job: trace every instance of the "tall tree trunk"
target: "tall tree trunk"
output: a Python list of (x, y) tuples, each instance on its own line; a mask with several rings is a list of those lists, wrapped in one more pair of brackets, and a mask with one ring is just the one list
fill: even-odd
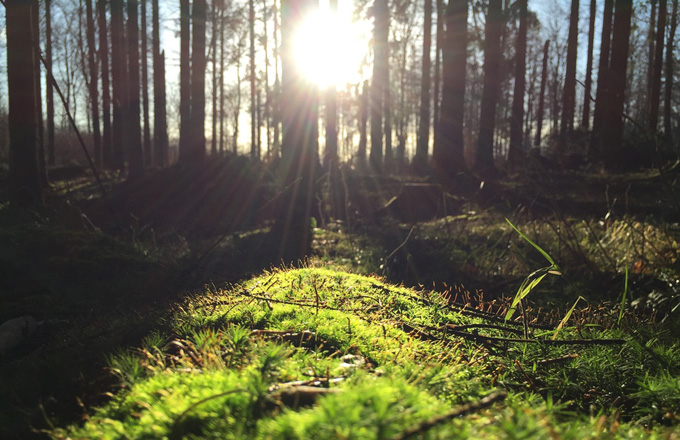
[(255, 23), (254, 0), (248, 0), (249, 16), (249, 71), (250, 93), (250, 111), (251, 133), (251, 147), (250, 154), (253, 159), (260, 158), (257, 140), (257, 115), (256, 92), (257, 87), (256, 83), (255, 64), (255, 31), (254, 29)]
[(95, 164), (100, 165), (102, 161), (101, 136), (100, 128), (99, 113), (98, 75), (96, 60), (95, 32), (92, 0), (85, 0), (86, 6), (87, 39), (88, 51), (88, 61), (90, 77), (90, 99), (92, 118), (94, 145), (94, 156)]
[(605, 100), (609, 105), (603, 123), (603, 137), (607, 141), (603, 143), (605, 164), (609, 169), (621, 165), (625, 165), (630, 158), (623, 145), (623, 116), (625, 97), (627, 66), (629, 52), (632, 9), (633, 0), (616, 0), (615, 15), (612, 41), (610, 70), (608, 77), (610, 83)]
[(42, 195), (37, 156), (38, 152), (37, 141), (38, 137), (37, 116), (37, 91), (35, 87), (35, 78), (40, 70), (35, 63), (35, 50), (33, 46), (33, 38), (34, 22), (39, 18), (32, 13), (32, 0), (5, 0), (7, 66), (9, 101), (9, 135), (10, 139), (9, 160), (8, 195), (11, 202), (24, 207), (32, 207), (41, 203)]
[(113, 101), (112, 150), (113, 168), (119, 170), (123, 170), (125, 157), (124, 148), (124, 139), (127, 140), (127, 134), (124, 138), (124, 133), (128, 131), (129, 118), (124, 117), (128, 108), (127, 65), (123, 17), (123, 0), (111, 0), (110, 4), (111, 12), (111, 62)]
[(420, 172), (424, 172), (427, 166), (428, 152), (429, 149), (430, 105), (431, 63), (430, 56), (431, 49), (432, 19), (432, 0), (424, 0), (424, 27), (423, 40), (422, 71), (420, 100), (419, 126), (416, 153), (414, 159), (415, 168)]
[(643, 103), (646, 105), (645, 112), (645, 117), (648, 117), (649, 99), (652, 93), (652, 87), (654, 67), (655, 47), (655, 40), (657, 9), (657, 0), (650, 0), (651, 5), (650, 12), (650, 20), (647, 37), (648, 49), (647, 72), (647, 102)]
[(239, 122), (241, 109), (241, 90), (242, 86), (241, 75), (241, 57), (242, 55), (240, 50), (241, 42), (239, 42), (239, 46), (238, 53), (236, 57), (236, 105), (234, 111), (233, 120), (234, 130), (233, 139), (233, 143), (232, 147), (234, 156), (238, 153)]
[(656, 34), (654, 64), (651, 86), (651, 91), (649, 101), (649, 108), (648, 129), (651, 135), (655, 135), (658, 127), (658, 122), (660, 99), (661, 79), (663, 64), (663, 53), (665, 37), (666, 19), (667, 11), (666, 4), (666, 0), (659, 0), (658, 11), (658, 17)]
[(205, 158), (206, 148), (205, 129), (205, 81), (206, 59), (206, 32), (207, 4), (206, 0), (194, 0), (192, 8), (192, 35), (191, 80), (191, 157), (190, 161), (193, 163), (200, 162)]
[(363, 82), (360, 99), (359, 118), (359, 130), (360, 138), (357, 153), (357, 157), (360, 162), (364, 162), (366, 158), (367, 142), (367, 131), (369, 108), (369, 85), (367, 80)]
[(436, 23), (435, 44), (435, 61), (433, 83), (433, 160), (434, 158), (434, 149), (439, 140), (440, 133), (439, 132), (440, 109), (441, 95), (441, 58), (442, 46), (444, 42), (444, 9), (443, 0), (436, 0), (436, 15), (437, 19)]
[(383, 157), (383, 110), (384, 88), (388, 86), (386, 82), (386, 65), (384, 61), (387, 57), (387, 40), (389, 28), (389, 9), (387, 0), (375, 0), (374, 5), (374, 60), (372, 80), (370, 91), (371, 146), (370, 151), (369, 160), (372, 167), (377, 170), (381, 169)]
[(42, 186), (47, 187), (48, 183), (46, 164), (46, 159), (44, 139), (44, 130), (42, 108), (42, 94), (40, 60), (40, 38), (39, 13), (40, 9), (38, 0), (33, 0), (31, 6), (32, 24), (33, 44), (38, 50), (33, 50), (34, 58), (34, 63), (36, 67), (35, 83), (36, 95), (37, 149), (39, 179)]
[(218, 15), (217, 2), (213, 1), (212, 6), (211, 52), (212, 60), (212, 92), (211, 96), (212, 100), (211, 141), (211, 153), (214, 157), (217, 153), (217, 138), (218, 134), (217, 121), (218, 79), (218, 56), (217, 49), (218, 27)]
[(566, 68), (562, 100), (562, 108), (560, 134), (560, 153), (565, 153), (567, 139), (573, 130), (573, 126), (575, 110), (576, 63), (577, 59), (578, 35), (579, 7), (579, 0), (572, 0), (569, 28), (567, 52)]
[(596, 0), (591, 0), (590, 5), (589, 30), (588, 39), (587, 59), (584, 98), (584, 105), (581, 124), (584, 129), (588, 130), (590, 123), (590, 106), (592, 86), (592, 73), (595, 26), (596, 6)]
[(546, 40), (543, 51), (543, 56), (541, 80), (539, 96), (539, 102), (537, 112), (537, 125), (534, 143), (534, 147), (540, 149), (542, 136), (544, 112), (545, 100), (545, 95), (548, 73), (548, 64), (550, 40)]
[(467, 30), (468, 12), (468, 0), (450, 0), (446, 12), (445, 20), (446, 24), (442, 55), (443, 61), (443, 73), (442, 96), (439, 126), (440, 137), (434, 146), (433, 154), (434, 158), (433, 162), (440, 173), (451, 176), (465, 169), (464, 150), (464, 136), (463, 131), (465, 115), (465, 96), (468, 34)]
[(263, 108), (263, 114), (265, 122), (267, 145), (267, 155), (270, 159), (272, 156), (271, 127), (271, 94), (269, 82), (269, 67), (270, 63), (269, 56), (268, 41), (269, 37), (268, 32), (268, 4), (267, 0), (263, 0), (263, 36), (262, 40), (263, 44), (264, 60), (264, 80), (265, 100)]
[(303, 73), (295, 63), (293, 44), (296, 26), (310, 9), (317, 7), (317, 0), (283, 0), (281, 22), (282, 101), (286, 103), (286, 111), (283, 115), (283, 136), (281, 165), (282, 181), (291, 188), (286, 192), (285, 213), (279, 217), (274, 229), (274, 239), (279, 240), (278, 256), (287, 262), (300, 260), (311, 251), (311, 236), (310, 219), (312, 204), (314, 199), (315, 171), (318, 160), (318, 90), (306, 81)]
[(220, 59), (219, 66), (219, 124), (220, 129), (219, 140), (219, 150), (220, 154), (224, 154), (225, 150), (224, 143), (224, 131), (225, 127), (224, 108), (224, 68), (225, 64), (224, 41), (225, 38), (224, 33), (224, 23), (225, 19), (224, 14), (224, 3), (220, 2), (218, 5), (219, 9), (219, 48), (220, 52), (219, 59)]
[[(51, 166), (55, 166), (55, 137), (54, 114), (54, 95), (53, 86), (51, 81), (46, 81), (46, 102), (47, 124), (47, 164)], [(48, 72), (52, 72), (52, 43), (51, 8), (52, 0), (45, 0), (45, 36), (46, 34), (45, 52), (46, 68)]]
[[(97, 16), (99, 31), (99, 48), (98, 57), (100, 62), (102, 85), (102, 118), (103, 122), (102, 143), (102, 163), (105, 168), (109, 169), (113, 168), (112, 134), (111, 121), (111, 106), (109, 60), (109, 50), (106, 20), (106, 0), (96, 0)], [(54, 127), (52, 122), (52, 139), (54, 135)], [(49, 104), (48, 106), (48, 120), (49, 118)], [(54, 114), (52, 107), (52, 119)]]
[(185, 163), (192, 160), (192, 131), (191, 100), (192, 96), (190, 51), (191, 47), (191, 21), (189, 0), (180, 0), (180, 110), (179, 158), (181, 163)]
[(279, 156), (280, 150), (280, 131), (281, 111), (280, 107), (281, 97), (279, 71), (279, 61), (280, 59), (278, 35), (279, 37), (279, 10), (276, 6), (277, 4), (276, 0), (274, 2), (275, 9), (273, 19), (274, 23), (273, 35), (274, 33), (274, 46), (273, 51), (275, 75), (273, 95), (272, 116), (272, 123), (274, 126), (273, 153), (272, 157), (276, 160)]
[(598, 64), (598, 76), (596, 98), (593, 119), (593, 128), (591, 136), (591, 143), (589, 152), (590, 158), (602, 159), (603, 152), (602, 148), (604, 128), (604, 122), (605, 114), (610, 111), (609, 108), (610, 103), (605, 100), (609, 92), (610, 82), (609, 78), (610, 72), (610, 62), (611, 40), (613, 12), (614, 0), (604, 0), (603, 23), (602, 28), (599, 63)]
[(493, 154), (494, 136), (497, 103), (500, 91), (500, 60), (502, 56), (500, 41), (504, 25), (502, 5), (502, 0), (490, 0), (488, 9), (485, 33), (484, 50), (483, 87), (480, 118), (480, 126), (476, 154), (475, 169), (483, 176), (491, 174), (495, 171)]
[(524, 107), (524, 98), (526, 83), (526, 61), (527, 39), (527, 30), (528, 0), (518, 0), (520, 20), (517, 38), (515, 60), (515, 78), (510, 126), (510, 139), (508, 155), (508, 161), (511, 166), (519, 166), (525, 154), (524, 150), (523, 133)]
[(142, 147), (142, 141), (140, 121), (140, 67), (139, 62), (140, 58), (139, 49), (138, 0), (128, 0), (127, 6), (128, 16), (128, 48), (129, 104), (128, 108), (129, 122), (130, 126), (128, 131), (130, 152), (129, 159), (129, 177), (132, 179), (138, 178), (144, 174), (144, 159)]
[(153, 165), (152, 154), (152, 149), (150, 128), (149, 107), (148, 66), (148, 58), (147, 54), (148, 50), (147, 25), (147, 10), (146, 6), (147, 0), (141, 0), (141, 76), (142, 91), (143, 127), (143, 140), (144, 162), (147, 166)]
[(672, 146), (673, 142), (672, 131), (672, 89), (674, 73), (674, 64), (673, 55), (675, 35), (678, 23), (678, 0), (673, 0), (673, 5), (669, 35), (667, 40), (666, 59), (664, 102), (664, 132), (667, 145)]
[[(332, 83), (327, 85), (325, 97), (325, 152), (323, 160), (324, 168), (328, 170), (337, 165), (338, 155), (337, 111), (337, 95), (336, 84)], [(337, 0), (330, 0), (329, 4), (330, 14), (337, 14), (338, 4)]]
[(165, 80), (165, 56), (160, 51), (160, 33), (159, 10), (158, 0), (152, 0), (152, 49), (153, 71), (154, 97), (154, 135), (153, 139), (154, 151), (154, 164), (159, 167), (163, 167), (167, 165), (168, 157), (168, 143), (166, 111)]

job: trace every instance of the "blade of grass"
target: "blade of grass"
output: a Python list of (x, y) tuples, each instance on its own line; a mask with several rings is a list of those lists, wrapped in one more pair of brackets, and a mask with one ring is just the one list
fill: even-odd
[(617, 327), (620, 327), (620, 322), (621, 322), (625, 306), (628, 289), (628, 280), (629, 270), (627, 266), (626, 266), (625, 270), (624, 289), (621, 300), (619, 313), (617, 321)]
[(530, 239), (523, 233), (507, 218), (505, 218), (506, 222), (526, 241), (530, 244), (543, 255), (546, 259), (552, 266), (551, 270), (557, 271), (558, 267), (557, 265), (550, 255), (539, 246)]
[(551, 339), (555, 340), (559, 332), (568, 321), (572, 314), (575, 309), (576, 306), (580, 300), (584, 300), (586, 299), (581, 296), (579, 296), (575, 302), (566, 314), (557, 327)]

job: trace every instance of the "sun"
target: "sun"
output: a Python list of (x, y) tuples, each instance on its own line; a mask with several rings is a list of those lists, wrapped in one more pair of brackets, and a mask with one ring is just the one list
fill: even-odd
[(295, 61), (307, 79), (323, 88), (358, 82), (361, 78), (361, 65), (368, 49), (368, 40), (366, 36), (366, 31), (359, 23), (353, 22), (347, 14), (332, 12), (327, 9), (320, 9), (312, 12), (301, 21), (296, 34), (294, 46)]

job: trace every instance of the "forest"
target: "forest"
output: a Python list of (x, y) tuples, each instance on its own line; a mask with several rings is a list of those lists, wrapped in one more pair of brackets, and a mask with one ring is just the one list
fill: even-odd
[(0, 0), (0, 439), (517, 439), (680, 439), (680, 87), (677, 0)]

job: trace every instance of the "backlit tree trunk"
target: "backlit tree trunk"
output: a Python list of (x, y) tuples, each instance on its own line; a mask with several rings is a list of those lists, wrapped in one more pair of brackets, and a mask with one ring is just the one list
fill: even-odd
[[(54, 106), (54, 96), (53, 85), (51, 81), (46, 81), (46, 96), (47, 130), (47, 163), (51, 166), (55, 165), (55, 145)], [(52, 66), (53, 62), (52, 55), (52, 43), (51, 8), (52, 0), (45, 0), (45, 33), (46, 37), (45, 52), (46, 68), (48, 72), (52, 72)]]
[(524, 156), (523, 133), (524, 107), (524, 98), (526, 82), (526, 61), (528, 0), (519, 0), (519, 8), (520, 20), (517, 39), (515, 61), (515, 82), (514, 86), (510, 133), (510, 140), (508, 156), (508, 162), (513, 166), (519, 166)]
[(152, 166), (152, 152), (150, 126), (149, 109), (148, 64), (148, 59), (147, 54), (148, 50), (147, 25), (147, 11), (146, 6), (147, 0), (141, 0), (141, 76), (142, 93), (143, 125), (143, 141), (144, 163), (148, 166)]
[(478, 137), (478, 144), (476, 152), (475, 169), (483, 176), (491, 173), (495, 170), (493, 154), (494, 136), (496, 113), (496, 108), (500, 92), (500, 60), (502, 56), (500, 40), (504, 25), (502, 5), (502, 0), (490, 0), (488, 10), (485, 34), (484, 49), (483, 88), (481, 105), (480, 126)]
[(206, 150), (205, 127), (205, 81), (206, 59), (206, 30), (207, 4), (206, 0), (194, 0), (192, 8), (192, 33), (191, 68), (191, 137), (192, 141), (191, 146), (190, 161), (194, 163), (202, 161), (205, 157)]
[(129, 139), (123, 134), (129, 129), (128, 124), (128, 118), (126, 118), (124, 113), (127, 108), (128, 103), (127, 72), (127, 60), (125, 54), (125, 42), (123, 18), (123, 0), (111, 0), (110, 4), (111, 10), (111, 64), (113, 100), (112, 147), (112, 152), (113, 168), (120, 170), (124, 170), (124, 139)]
[(669, 35), (667, 40), (666, 59), (664, 102), (664, 129), (666, 141), (668, 145), (672, 145), (673, 141), (672, 134), (672, 125), (671, 121), (672, 111), (672, 91), (674, 72), (674, 64), (673, 53), (675, 37), (678, 21), (678, 0), (673, 0), (673, 5)]
[(93, 12), (92, 0), (85, 0), (86, 7), (88, 58), (88, 62), (90, 77), (90, 101), (92, 117), (94, 148), (94, 158), (95, 164), (100, 165), (102, 161), (101, 136), (100, 128), (99, 113), (98, 75), (96, 60), (95, 34)]
[(153, 0), (152, 5), (152, 43), (154, 98), (154, 165), (161, 167), (166, 166), (168, 161), (168, 141), (166, 111), (165, 78), (165, 54), (160, 52), (160, 36), (159, 7), (158, 0)]
[(432, 26), (432, 0), (424, 0), (424, 26), (423, 43), (421, 88), (420, 101), (419, 124), (416, 153), (414, 160), (415, 167), (418, 171), (423, 172), (427, 165), (428, 152), (429, 148), (430, 122), (430, 106), (431, 62), (430, 58)]
[(588, 37), (587, 62), (586, 67), (586, 75), (584, 91), (584, 105), (581, 124), (583, 128), (587, 130), (590, 125), (590, 112), (592, 84), (592, 72), (594, 45), (595, 24), (596, 8), (596, 0), (591, 0), (590, 5), (589, 30)]
[(541, 80), (539, 96), (539, 102), (537, 112), (537, 125), (534, 143), (534, 148), (540, 148), (541, 144), (543, 125), (546, 87), (548, 74), (548, 64), (550, 40), (546, 40), (543, 51), (543, 56)]
[(9, 159), (8, 193), (10, 201), (20, 206), (31, 207), (40, 203), (42, 195), (39, 175), (37, 155), (37, 97), (35, 85), (35, 78), (38, 73), (38, 67), (35, 63), (35, 54), (32, 42), (33, 21), (38, 19), (32, 16), (31, 0), (5, 0), (6, 26), (7, 66), (9, 101), (9, 136), (10, 140)]
[(128, 73), (129, 79), (128, 100), (129, 104), (127, 108), (129, 125), (128, 133), (129, 147), (129, 177), (133, 179), (138, 178), (144, 174), (144, 160), (142, 148), (142, 144), (140, 118), (140, 89), (139, 40), (138, 9), (139, 5), (137, 0), (128, 0), (127, 8), (128, 14)]
[(667, 11), (666, 4), (666, 0), (658, 0), (658, 15), (655, 46), (654, 64), (653, 69), (650, 95), (649, 100), (649, 106), (648, 129), (653, 136), (657, 131), (660, 101), (661, 81), (663, 62), (663, 53), (665, 37), (666, 19)]
[(34, 63), (36, 67), (36, 74), (34, 78), (35, 82), (36, 96), (36, 110), (38, 165), (39, 177), (41, 185), (45, 187), (48, 186), (45, 151), (43, 118), (42, 107), (42, 92), (40, 67), (41, 63), (40, 58), (40, 40), (39, 13), (40, 9), (38, 0), (32, 0), (32, 24), (33, 28), (32, 32), (33, 36), (33, 45), (38, 49), (33, 51), (34, 57)]
[(360, 138), (357, 153), (357, 157), (361, 163), (366, 160), (367, 140), (367, 134), (369, 98), (369, 87), (367, 79), (363, 84), (360, 97), (359, 118), (359, 130)]
[(180, 0), (180, 109), (179, 160), (183, 163), (191, 160), (192, 153), (191, 124), (191, 66), (190, 59), (191, 37), (191, 24), (189, 0)]
[(576, 62), (577, 58), (578, 34), (579, 8), (579, 0), (572, 0), (571, 5), (567, 51), (566, 69), (562, 99), (562, 108), (560, 132), (560, 152), (564, 154), (568, 135), (573, 131), (573, 125), (575, 109)]
[(386, 76), (388, 67), (386, 62), (387, 58), (387, 41), (389, 26), (389, 10), (387, 0), (375, 0), (374, 5), (374, 58), (372, 82), (370, 89), (370, 109), (371, 143), (369, 161), (372, 167), (377, 170), (381, 169), (383, 156), (383, 111), (384, 87), (387, 87)]
[(593, 119), (593, 128), (591, 136), (591, 143), (589, 154), (592, 158), (602, 159), (602, 149), (604, 122), (604, 116), (608, 109), (609, 104), (606, 100), (610, 83), (609, 84), (611, 39), (613, 12), (614, 0), (605, 0), (604, 4), (603, 21), (600, 48), (600, 54), (598, 68), (598, 76), (596, 98)]

